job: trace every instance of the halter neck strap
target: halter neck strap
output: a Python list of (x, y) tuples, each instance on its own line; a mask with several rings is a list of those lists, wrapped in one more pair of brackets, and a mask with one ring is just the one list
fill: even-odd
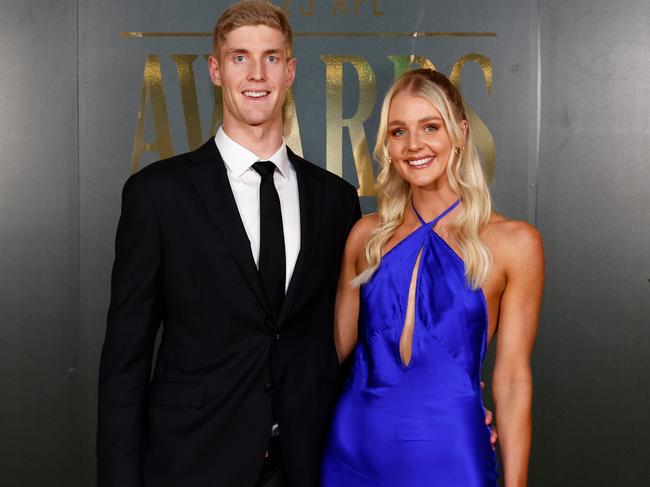
[(424, 220), (418, 212), (414, 205), (412, 199), (411, 202), (412, 208), (416, 215), (423, 225), (427, 225), (433, 227), (440, 220), (456, 208), (461, 202), (462, 198), (457, 199), (452, 205), (445, 210), (433, 220), (429, 222), (425, 222)]

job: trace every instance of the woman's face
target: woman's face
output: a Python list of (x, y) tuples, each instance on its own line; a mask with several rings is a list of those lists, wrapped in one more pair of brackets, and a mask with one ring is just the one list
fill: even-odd
[(388, 150), (395, 168), (399, 175), (413, 187), (439, 189), (448, 185), (446, 170), (451, 154), (454, 148), (444, 122), (438, 110), (424, 98), (407, 92), (401, 92), (394, 96), (390, 105), (388, 117)]

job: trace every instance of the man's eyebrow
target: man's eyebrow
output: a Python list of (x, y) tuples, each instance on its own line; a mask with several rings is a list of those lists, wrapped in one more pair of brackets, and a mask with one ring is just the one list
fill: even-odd
[[(246, 55), (252, 54), (247, 49), (241, 48), (231, 48), (226, 51), (227, 56), (228, 55), (235, 54), (248, 54)], [(282, 54), (284, 50), (277, 48), (279, 49), (270, 49), (263, 52), (263, 55), (276, 54)]]
[(227, 55), (232, 54), (249, 54), (249, 51), (245, 49), (241, 48), (230, 48), (232, 49), (228, 49), (226, 52)]

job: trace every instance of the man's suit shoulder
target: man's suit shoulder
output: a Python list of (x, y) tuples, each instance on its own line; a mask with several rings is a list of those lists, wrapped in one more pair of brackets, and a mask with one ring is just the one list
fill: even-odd
[(184, 153), (165, 159), (154, 162), (144, 167), (129, 177), (124, 186), (124, 191), (131, 191), (146, 190), (155, 198), (162, 195), (166, 195), (179, 194), (178, 191), (185, 192), (192, 186), (190, 183), (190, 175), (192, 166), (196, 165), (196, 151)]
[(180, 172), (185, 171), (189, 164), (192, 164), (191, 157), (192, 152), (188, 152), (165, 159), (154, 162), (140, 169), (139, 171), (132, 175), (130, 179), (137, 179), (150, 184), (154, 184), (168, 181), (172, 181), (178, 177)]

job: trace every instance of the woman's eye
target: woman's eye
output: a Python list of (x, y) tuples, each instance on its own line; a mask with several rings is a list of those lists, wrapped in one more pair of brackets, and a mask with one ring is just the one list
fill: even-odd
[(403, 135), (404, 135), (405, 131), (402, 129), (394, 129), (391, 134), (395, 137), (399, 137)]
[(434, 125), (429, 125), (425, 127), (425, 132), (428, 133), (433, 133), (437, 131), (438, 129), (438, 127)]

